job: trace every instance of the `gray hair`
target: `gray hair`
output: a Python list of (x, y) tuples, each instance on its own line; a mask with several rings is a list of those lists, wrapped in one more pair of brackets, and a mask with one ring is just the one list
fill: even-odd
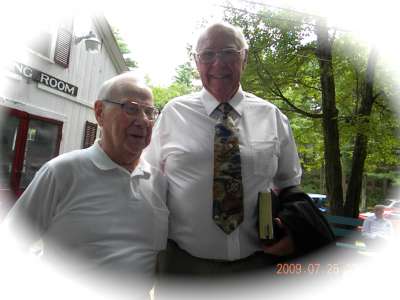
[(133, 72), (126, 72), (113, 77), (104, 82), (100, 88), (97, 99), (100, 100), (112, 100), (110, 99), (118, 100), (123, 97), (132, 96), (142, 98), (153, 98), (151, 90), (145, 83), (142, 79)]
[(212, 24), (205, 28), (203, 32), (200, 35), (197, 41), (196, 47), (196, 51), (199, 51), (199, 48), (201, 44), (207, 37), (211, 30), (212, 31), (220, 31), (232, 34), (235, 40), (235, 42), (240, 48), (241, 49), (246, 49), (246, 51), (249, 47), (247, 42), (241, 29), (241, 28), (232, 25), (226, 22), (218, 22)]
[(375, 205), (374, 208), (374, 210), (384, 210), (385, 208), (385, 206), (383, 205), (377, 204), (379, 205)]

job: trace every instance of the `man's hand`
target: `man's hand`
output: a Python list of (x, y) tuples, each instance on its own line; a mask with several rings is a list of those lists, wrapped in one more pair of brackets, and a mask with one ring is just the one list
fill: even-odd
[(274, 220), (278, 225), (284, 232), (284, 236), (280, 240), (275, 243), (271, 245), (264, 245), (262, 250), (266, 253), (278, 256), (284, 256), (288, 255), (293, 254), (295, 249), (293, 240), (292, 239), (290, 235), (287, 227), (283, 224), (279, 218), (275, 218)]

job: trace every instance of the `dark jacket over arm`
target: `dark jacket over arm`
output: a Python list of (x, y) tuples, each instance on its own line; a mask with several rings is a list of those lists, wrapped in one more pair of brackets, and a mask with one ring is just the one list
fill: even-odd
[(282, 190), (278, 196), (277, 211), (278, 209), (277, 215), (286, 226), (287, 226), (295, 244), (295, 256), (301, 256), (310, 252), (321, 248), (334, 242), (335, 238), (331, 229), (325, 218), (320, 211), (315, 205), (307, 194), (297, 187), (289, 187)]

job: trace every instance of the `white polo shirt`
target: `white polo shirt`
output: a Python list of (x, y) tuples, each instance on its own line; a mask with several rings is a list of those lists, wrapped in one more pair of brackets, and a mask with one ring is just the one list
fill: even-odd
[[(157, 253), (166, 246), (168, 223), (168, 211), (165, 205), (166, 191), (166, 181), (162, 175), (142, 160), (132, 173), (113, 162), (97, 143), (87, 149), (75, 151), (61, 155), (45, 164), (38, 172), (29, 186), (6, 217), (4, 224), (9, 231), (29, 225), (29, 236), (24, 237), (23, 242), (28, 243), (41, 238), (44, 245), (43, 258), (67, 265), (75, 271), (96, 274), (100, 271), (105, 271), (134, 285), (136, 279), (145, 282), (140, 284), (144, 291), (151, 289)], [(27, 218), (29, 224), (21, 225)]]
[(215, 109), (220, 103), (204, 89), (200, 92), (174, 99), (165, 106), (153, 129), (151, 144), (146, 148), (143, 157), (164, 172), (168, 180), (168, 198), (167, 202), (170, 212), (169, 238), (173, 240), (182, 248), (194, 256), (211, 259), (235, 260), (246, 257), (261, 249), (256, 226), (257, 218), (257, 193), (272, 188), (282, 188), (300, 183), (301, 169), (295, 144), (288, 120), (274, 105), (251, 94), (244, 92), (240, 89), (229, 102), (236, 112), (235, 122), (238, 130), (242, 167), (242, 177), (244, 192), (244, 220), (235, 231), (227, 235), (215, 224), (212, 218), (213, 172), (213, 154), (215, 127), (219, 116)]

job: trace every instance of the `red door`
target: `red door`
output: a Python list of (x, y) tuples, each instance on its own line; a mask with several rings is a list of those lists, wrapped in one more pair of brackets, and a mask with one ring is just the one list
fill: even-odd
[(61, 138), (63, 122), (37, 116), (21, 111), (0, 106), (0, 136), (1, 140), (0, 157), (0, 218), (1, 216), (1, 208), (3, 205), (3, 214), (6, 207), (18, 198), (31, 181), (39, 168), (46, 162), (59, 154), (59, 149)]

